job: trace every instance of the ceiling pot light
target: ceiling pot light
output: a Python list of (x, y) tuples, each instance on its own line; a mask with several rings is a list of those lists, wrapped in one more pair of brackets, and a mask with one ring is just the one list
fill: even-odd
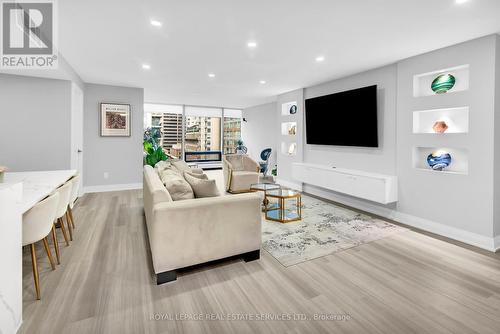
[(463, 4), (469, 1), (470, 0), (455, 0), (456, 4)]
[(151, 68), (152, 67), (148, 64), (142, 64), (142, 68), (145, 70), (150, 70)]
[(319, 56), (315, 58), (316, 62), (323, 62), (325, 59), (325, 57), (323, 56)]
[(266, 81), (264, 80), (260, 80), (259, 83), (262, 84), (266, 84)]
[(152, 20), (151, 19), (150, 24), (155, 27), (160, 27), (162, 26), (162, 22), (156, 20)]
[(209, 72), (208, 77), (213, 78), (215, 77), (215, 74), (214, 73), (210, 73)]
[(254, 41), (249, 41), (247, 44), (248, 47), (251, 48), (255, 48), (257, 47), (257, 43)]

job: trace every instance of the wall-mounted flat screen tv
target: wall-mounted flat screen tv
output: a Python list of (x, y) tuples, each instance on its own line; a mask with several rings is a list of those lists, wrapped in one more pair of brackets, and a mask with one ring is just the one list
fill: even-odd
[(347, 146), (372, 147), (378, 147), (377, 106), (377, 85), (366, 87), (318, 97), (307, 99), (305, 101), (306, 140), (308, 144)]

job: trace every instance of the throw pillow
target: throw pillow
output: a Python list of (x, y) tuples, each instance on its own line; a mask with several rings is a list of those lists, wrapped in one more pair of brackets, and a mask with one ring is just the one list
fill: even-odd
[(190, 169), (189, 165), (184, 161), (182, 160), (174, 160), (173, 162), (172, 160), (172, 165), (180, 171), (183, 172)]
[(174, 171), (170, 169), (165, 169), (161, 174), (161, 179), (167, 190), (172, 198), (173, 201), (189, 199), (194, 199), (194, 194), (193, 190), (190, 185), (181, 175)]
[(201, 179), (191, 175), (189, 173), (185, 173), (185, 177), (186, 181), (190, 184), (194, 192), (196, 198), (211, 197), (215, 197), (220, 195), (219, 191), (216, 184), (215, 180)]
[(160, 162), (156, 163), (154, 167), (157, 171), (159, 173), (168, 168), (171, 168), (171, 166), (170, 162), (166, 161), (158, 161)]
[(202, 173), (202, 174), (197, 173), (190, 171), (184, 171), (184, 177), (186, 174), (196, 178), (201, 179), (208, 180), (208, 176), (207, 175)]

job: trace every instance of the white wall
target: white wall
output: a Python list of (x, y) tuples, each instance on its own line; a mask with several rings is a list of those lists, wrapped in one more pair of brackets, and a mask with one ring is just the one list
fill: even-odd
[(275, 115), (276, 111), (276, 103), (274, 102), (245, 109), (241, 112), (243, 116), (248, 122), (242, 122), (242, 139), (247, 147), (248, 149), (248, 154), (256, 161), (261, 161), (260, 154), (265, 148), (272, 148), (272, 153), (270, 161), (270, 171), (277, 162), (276, 158), (278, 149), (277, 142), (277, 135), (276, 130), (277, 126), (277, 119)]
[[(83, 152), (85, 156), (84, 163), (84, 186), (86, 191), (102, 191), (115, 189), (140, 188), (142, 180), (142, 164), (143, 118), (144, 90), (140, 88), (134, 88), (94, 84), (85, 84), (84, 109), (84, 137)], [(100, 137), (100, 114), (99, 105), (106, 102), (111, 103), (131, 104), (131, 137)], [(104, 178), (104, 173), (108, 173), (108, 178)]]
[[(278, 168), (277, 182), (284, 186), (299, 190), (302, 190), (302, 184), (295, 181), (292, 177), (292, 164), (302, 162), (304, 154), (304, 114), (304, 89), (298, 89), (277, 96), (277, 103), (275, 112), (278, 120), (275, 130), (278, 134), (278, 150), (277, 154)], [(297, 124), (296, 135), (291, 137), (282, 134), (281, 124), (284, 122), (296, 122)], [(292, 102), (297, 102), (297, 111), (295, 115), (282, 115), (283, 107), (282, 106)], [(290, 144), (296, 143), (296, 155), (288, 155), (287, 152)]]
[[(496, 40), (495, 36), (489, 36), (407, 59), (398, 63), (398, 121), (397, 126), (398, 134), (397, 173), (399, 180), (399, 192), (398, 211), (455, 229), (470, 233), (471, 237), (481, 236), (493, 238), (493, 219), (494, 121), (495, 56)], [(412, 117), (413, 111), (462, 106), (469, 106), (469, 132), (465, 134), (450, 134), (439, 136), (432, 134), (412, 134)], [(413, 75), (459, 66), (470, 65), (470, 88), (464, 91), (440, 95), (413, 97)], [(416, 147), (447, 147), (465, 149), (468, 153), (468, 175), (463, 175), (440, 173), (413, 168), (412, 150)]]
[(0, 74), (0, 165), (5, 165), (12, 171), (21, 171), (70, 169), (71, 115), (71, 82), (64, 80), (48, 79), (4, 74)]
[[(396, 77), (397, 69), (395, 64), (385, 67), (311, 87), (305, 89), (304, 99), (312, 98), (358, 88), (373, 85), (377, 85), (379, 148), (348, 147), (304, 144), (304, 162), (328, 165), (351, 169), (363, 170), (392, 175), (396, 175)], [(337, 112), (352, 112), (345, 110), (338, 110)], [(326, 109), (325, 112), (333, 112)], [(352, 131), (356, 131), (355, 126)], [(353, 125), (344, 125), (351, 127)]]
[(494, 234), (497, 238), (497, 246), (500, 247), (500, 176), (500, 36), (496, 34), (496, 66), (495, 89), (495, 109), (494, 124), (495, 128), (494, 155), (495, 164), (494, 179), (494, 219), (495, 223), (494, 228)]

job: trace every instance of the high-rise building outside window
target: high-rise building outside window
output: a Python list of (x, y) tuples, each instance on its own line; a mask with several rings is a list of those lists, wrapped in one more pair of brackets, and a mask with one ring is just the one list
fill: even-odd
[[(144, 108), (145, 114), (144, 126), (160, 129), (161, 133), (160, 143), (165, 153), (176, 158), (183, 158), (190, 162), (215, 161), (220, 161), (222, 154), (231, 154), (236, 153), (237, 142), (241, 137), (241, 110), (233, 109), (226, 109), (211, 107), (184, 106), (176, 105), (145, 104)], [(224, 119), (222, 117), (224, 111)]]
[(224, 147), (224, 154), (232, 154), (236, 153), (237, 142), (241, 137), (241, 127), (242, 115), (241, 110), (233, 109), (224, 109), (223, 143)]

